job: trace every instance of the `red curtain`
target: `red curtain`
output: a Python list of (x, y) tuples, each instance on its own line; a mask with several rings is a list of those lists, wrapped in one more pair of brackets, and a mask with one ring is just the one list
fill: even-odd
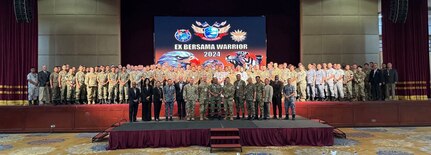
[(393, 23), (389, 20), (390, 10), (390, 0), (382, 0), (382, 33), (383, 55), (383, 59), (385, 63), (391, 62), (396, 70), (397, 69), (399, 76), (399, 82), (397, 85), (397, 94), (400, 99), (411, 100), (427, 100), (429, 93), (430, 71), (428, 37), (428, 13), (427, 0), (409, 0), (408, 7), (408, 15), (405, 23)]
[(17, 23), (15, 17), (13, 0), (0, 0), (0, 63), (1, 61), (0, 70), (0, 105), (16, 105), (25, 104), (27, 99), (27, 85), (26, 76), (29, 72), (31, 67), (37, 67), (38, 51), (38, 31), (37, 8), (37, 0), (29, 0), (33, 8), (33, 20), (29, 23)]

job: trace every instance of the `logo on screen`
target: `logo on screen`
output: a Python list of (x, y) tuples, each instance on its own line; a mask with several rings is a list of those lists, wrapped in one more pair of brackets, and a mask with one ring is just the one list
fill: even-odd
[(192, 35), (191, 34), (189, 30), (187, 29), (180, 29), (176, 31), (174, 35), (176, 40), (180, 42), (189, 42), (187, 41), (191, 40)]
[(230, 24), (226, 25), (227, 24), (226, 21), (225, 21), (221, 23), (216, 22), (212, 25), (210, 25), (206, 22), (202, 23), (198, 21), (195, 21), (196, 25), (192, 24), (192, 26), (191, 26), (195, 33), (194, 34), (204, 40), (209, 41), (216, 41), (221, 39), (225, 36), (228, 35), (228, 32), (230, 28)]

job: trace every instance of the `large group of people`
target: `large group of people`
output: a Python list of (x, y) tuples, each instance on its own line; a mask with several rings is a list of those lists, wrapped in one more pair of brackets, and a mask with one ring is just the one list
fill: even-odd
[(236, 108), (236, 119), (260, 119), (269, 119), (270, 102), (272, 103), (273, 115), (274, 120), (282, 118), (282, 99), (284, 98), (286, 116), (285, 119), (289, 119), (289, 108), (292, 119), (295, 119), (295, 101), (349, 101), (396, 100), (395, 93), (395, 85), (398, 80), (398, 75), (391, 63), (382, 64), (380, 69), (378, 64), (372, 62), (361, 65), (346, 65), (327, 63), (302, 65), (300, 62), (297, 66), (285, 63), (279, 64), (270, 62), (265, 66), (210, 66), (188, 65), (186, 67), (157, 64), (147, 66), (117, 65), (88, 67), (84, 66), (72, 67), (67, 64), (54, 67), (52, 73), (48, 71), (46, 66), (42, 65), (42, 71), (38, 72), (33, 67), (27, 76), (28, 84), (28, 99), (29, 105), (58, 104), (110, 104), (129, 103), (130, 111), (130, 121), (136, 121), (138, 103), (142, 103), (142, 121), (151, 121), (152, 105), (154, 105), (154, 120), (159, 121), (160, 106), (165, 103), (165, 110), (166, 120), (172, 120), (174, 101), (178, 106), (178, 113), (179, 119), (194, 120), (194, 113), (195, 105), (199, 105), (200, 120), (212, 118), (234, 119), (233, 108)]

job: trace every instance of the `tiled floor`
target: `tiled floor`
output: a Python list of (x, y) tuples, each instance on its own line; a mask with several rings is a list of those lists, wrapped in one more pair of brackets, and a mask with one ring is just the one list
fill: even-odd
[[(289, 146), (281, 147), (243, 147), (243, 154), (257, 155), (278, 154), (319, 155), (326, 154), (348, 155), (356, 152), (360, 155), (371, 155), (375, 154), (382, 155), (398, 155), (421, 154), (431, 154), (431, 127), (404, 127), (400, 128), (343, 128), (342, 131), (347, 132), (348, 139), (335, 139), (335, 145), (330, 147)], [(157, 148), (135, 149), (108, 151), (105, 148), (108, 142), (91, 143), (91, 139), (96, 133), (34, 133), (32, 134), (0, 134), (0, 154), (24, 155), (41, 154), (125, 154), (123, 155), (137, 154), (174, 155), (203, 154), (209, 154), (209, 147), (204, 147), (194, 146), (182, 148)], [(237, 151), (221, 150), (211, 154), (236, 154)]]

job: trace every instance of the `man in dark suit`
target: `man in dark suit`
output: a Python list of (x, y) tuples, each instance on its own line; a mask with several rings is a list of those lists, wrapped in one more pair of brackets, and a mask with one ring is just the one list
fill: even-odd
[(178, 112), (179, 118), (180, 120), (186, 117), (185, 100), (184, 102), (183, 94), (183, 90), (184, 86), (188, 83), (184, 82), (182, 75), (181, 77), (180, 75), (179, 80), (174, 86), (175, 86), (176, 94), (176, 100), (178, 108)]
[(372, 69), (370, 72), (369, 79), (368, 83), (369, 81), (371, 88), (372, 100), (380, 100), (381, 98), (381, 87), (383, 80), (382, 71), (377, 68), (377, 64), (373, 64)]
[(50, 85), (49, 87), (50, 81), (49, 76), (50, 78), (50, 72), (47, 71), (47, 66), (45, 65), (42, 66), (42, 71), (38, 72), (38, 76), (39, 90), (39, 103), (40, 105), (51, 102), (50, 101), (49, 92)]
[(279, 114), (279, 118), (282, 118), (282, 91), (284, 84), (279, 80), (279, 76), (277, 74), (274, 81), (271, 81), (270, 85), (273, 87), (273, 95), (272, 100), (273, 106), (273, 111), (274, 119), (278, 119), (277, 116), (277, 109), (278, 107)]
[(398, 81), (398, 75), (397, 70), (392, 68), (392, 63), (388, 63), (387, 66), (386, 70), (383, 73), (384, 80), (385, 86), (385, 100), (396, 100), (395, 95), (395, 90), (396, 84)]
[(137, 119), (136, 119), (138, 108), (139, 103), (139, 99), (141, 96), (140, 90), (137, 88), (135, 87), (138, 85), (134, 82), (132, 82), (132, 86), (133, 87), (129, 88), (128, 94), (129, 98), (129, 118), (130, 122), (136, 122)]

